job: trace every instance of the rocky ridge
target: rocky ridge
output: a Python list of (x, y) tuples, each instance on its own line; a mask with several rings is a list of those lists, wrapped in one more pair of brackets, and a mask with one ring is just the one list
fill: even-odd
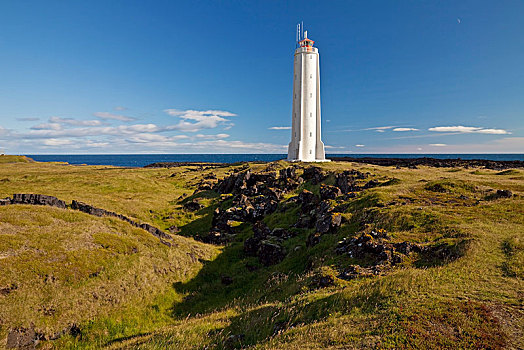
[(159, 238), (162, 243), (168, 246), (172, 244), (166, 240), (172, 240), (172, 236), (149, 224), (137, 222), (126, 216), (110, 211), (92, 206), (74, 199), (69, 207), (66, 202), (55, 197), (41, 194), (13, 194), (12, 198), (8, 198), (0, 199), (0, 206), (5, 205), (23, 204), (30, 205), (37, 205), (50, 206), (64, 209), (68, 208), (86, 213), (90, 215), (101, 217), (114, 217), (127, 222), (134, 226), (142, 229), (150, 233)]

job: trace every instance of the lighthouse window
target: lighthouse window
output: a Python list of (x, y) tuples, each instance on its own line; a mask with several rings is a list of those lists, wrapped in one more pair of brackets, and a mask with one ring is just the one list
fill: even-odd
[(312, 97), (312, 93), (310, 93), (310, 97)]
[(310, 132), (310, 137), (312, 137), (312, 132)]
[(312, 154), (312, 150), (309, 150), (309, 154)]
[(310, 80), (312, 78), (312, 74), (310, 74)]
[(312, 117), (312, 112), (310, 112), (310, 117)]

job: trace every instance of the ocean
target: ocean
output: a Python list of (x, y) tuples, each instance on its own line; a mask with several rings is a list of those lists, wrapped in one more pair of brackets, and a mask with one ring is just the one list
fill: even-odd
[[(70, 164), (79, 165), (83, 164), (90, 165), (106, 165), (126, 167), (142, 167), (149, 164), (157, 162), (204, 162), (231, 163), (247, 161), (254, 161), (269, 162), (287, 158), (285, 154), (125, 154), (103, 155), (60, 155), (26, 155), (36, 161), (45, 162), (66, 162)], [(470, 159), (505, 160), (519, 160), (524, 161), (524, 154), (327, 154), (325, 158), (334, 157), (360, 157), (395, 158), (412, 158), (427, 157), (441, 159), (449, 159), (453, 158)]]

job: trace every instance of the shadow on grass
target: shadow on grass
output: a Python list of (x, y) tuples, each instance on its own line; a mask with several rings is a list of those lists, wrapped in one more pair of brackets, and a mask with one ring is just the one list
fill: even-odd
[(441, 242), (428, 247), (419, 254), (419, 259), (414, 262), (414, 266), (420, 268), (436, 267), (445, 265), (465, 255), (471, 243), (471, 239), (460, 239), (458, 240), (453, 240), (449, 242)]
[(238, 349), (261, 344), (267, 341), (272, 337), (298, 326), (303, 326), (324, 321), (332, 315), (339, 313), (349, 314), (353, 309), (358, 309), (359, 313), (368, 315), (377, 313), (388, 304), (394, 304), (394, 296), (383, 288), (377, 283), (371, 282), (363, 289), (352, 295), (346, 295), (342, 292), (333, 293), (310, 301), (305, 300), (298, 302), (268, 304), (250, 309), (231, 319), (228, 326), (209, 334), (218, 349)]

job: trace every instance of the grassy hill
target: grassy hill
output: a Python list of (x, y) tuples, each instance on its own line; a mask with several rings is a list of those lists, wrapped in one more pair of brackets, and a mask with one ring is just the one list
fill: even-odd
[[(32, 326), (46, 337), (38, 345), (47, 348), (209, 348), (306, 349), (329, 348), (524, 348), (522, 326), (524, 318), (522, 284), (524, 273), (524, 171), (451, 168), (402, 169), (341, 162), (321, 164), (325, 177), (320, 181), (307, 180), (283, 195), (276, 210), (262, 219), (269, 229), (284, 228), (291, 236), (274, 241), (286, 251), (281, 261), (269, 266), (245, 252), (245, 241), (254, 235), (251, 222), (231, 222), (234, 232), (227, 244), (217, 246), (192, 239), (204, 237), (212, 227), (215, 208), (227, 209), (236, 206), (234, 196), (205, 190), (193, 192), (205, 181), (241, 173), (246, 166), (206, 167), (189, 166), (167, 169), (134, 169), (98, 166), (72, 166), (61, 163), (3, 164), (0, 168), (0, 197), (21, 193), (38, 193), (55, 196), (66, 201), (79, 200), (166, 229), (175, 225), (181, 229), (172, 247), (165, 246), (155, 237), (116, 218), (100, 218), (67, 209), (22, 205), (0, 206), (0, 272), (0, 328), (0, 335), (4, 340), (11, 328)], [(305, 207), (292, 198), (306, 189), (318, 196), (322, 185), (334, 185), (336, 174), (349, 169), (359, 170), (366, 178), (357, 182), (360, 189), (328, 201), (343, 220), (340, 228), (315, 238), (315, 228), (293, 228)], [(374, 255), (352, 256), (340, 248), (358, 249), (352, 238), (380, 245), (412, 246), (420, 250), (406, 255), (395, 253), (399, 261), (383, 267)], [(252, 163), (248, 166), (253, 173), (265, 173), (289, 167), (284, 161), (270, 164)], [(354, 267), (378, 273), (345, 277)], [(201, 208), (193, 211), (184, 208), (184, 203), (199, 201)], [(512, 195), (497, 195), (497, 190), (511, 190)], [(362, 187), (373, 179), (375, 186)], [(386, 238), (374, 238), (373, 231)]]
[(25, 156), (5, 155), (0, 155), (0, 164), (9, 163), (24, 163), (33, 162), (33, 160), (32, 159)]

